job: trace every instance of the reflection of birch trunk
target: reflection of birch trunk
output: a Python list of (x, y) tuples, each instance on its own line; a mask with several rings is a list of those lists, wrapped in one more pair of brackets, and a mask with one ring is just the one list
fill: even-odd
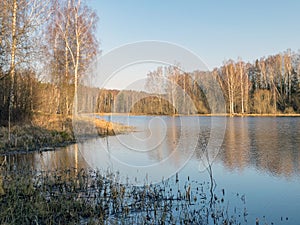
[(216, 183), (214, 178), (213, 175), (212, 163), (210, 160), (209, 152), (208, 147), (209, 146), (205, 146), (205, 149), (203, 150), (203, 154), (201, 158), (201, 161), (199, 165), (199, 170), (205, 169), (208, 172), (210, 184), (209, 191), (210, 196), (209, 201), (210, 209), (212, 209), (214, 201), (214, 191), (216, 187)]
[(213, 204), (214, 196), (214, 192), (216, 185), (215, 179), (213, 177), (212, 162), (211, 164), (209, 157), (207, 149), (206, 151), (206, 155), (207, 163), (207, 167), (206, 169), (209, 175), (210, 181), (210, 208), (212, 208)]
[(3, 183), (1, 175), (0, 176), (0, 196), (5, 194), (5, 192), (3, 188)]
[(74, 146), (74, 161), (75, 165), (74, 163), (75, 172), (77, 175), (78, 169), (78, 146), (76, 143)]

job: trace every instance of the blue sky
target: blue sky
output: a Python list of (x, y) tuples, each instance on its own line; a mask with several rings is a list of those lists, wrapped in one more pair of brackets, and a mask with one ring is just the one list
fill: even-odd
[(162, 40), (178, 44), (191, 50), (201, 57), (210, 69), (221, 64), (225, 59), (241, 57), (244, 61), (252, 61), (259, 57), (281, 52), (289, 48), (296, 51), (300, 45), (300, 1), (261, 1), (257, 0), (253, 1), (200, 1), (142, 0), (106, 1), (92, 0), (89, 2), (96, 10), (99, 16), (99, 28), (98, 35), (103, 53), (124, 44), (137, 41), (146, 40)]
[(160, 40), (178, 44), (192, 51), (198, 55), (210, 69), (220, 66), (224, 60), (232, 59), (237, 60), (239, 56), (245, 61), (253, 62), (257, 58), (282, 52), (289, 48), (297, 52), (300, 47), (300, 1), (257, 0), (245, 1), (241, 0), (231, 1), (195, 1), (190, 0), (185, 1), (157, 0), (128, 0), (120, 1), (112, 0), (108, 1), (90, 0), (90, 4), (97, 11), (99, 18), (98, 35), (103, 53), (104, 54), (117, 47), (128, 43), (145, 40)]

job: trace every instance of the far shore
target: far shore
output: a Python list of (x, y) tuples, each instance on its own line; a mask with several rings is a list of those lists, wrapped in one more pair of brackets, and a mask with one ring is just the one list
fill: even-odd
[(185, 116), (189, 116), (208, 117), (218, 117), (216, 116), (223, 117), (300, 117), (300, 114), (297, 113), (293, 114), (286, 114), (282, 113), (274, 114), (243, 114), (239, 113), (231, 114), (226, 113), (226, 114), (181, 114), (160, 114), (132, 113), (93, 113), (93, 115), (104, 116), (172, 116), (176, 117)]

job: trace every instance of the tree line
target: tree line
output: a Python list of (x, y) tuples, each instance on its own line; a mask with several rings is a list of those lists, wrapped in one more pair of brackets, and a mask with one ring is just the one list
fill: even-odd
[(232, 114), (237, 113), (255, 113), (259, 114), (294, 113), (300, 113), (300, 54), (287, 50), (285, 52), (256, 60), (253, 64), (247, 63), (240, 60), (236, 62), (230, 60), (224, 63), (222, 67), (211, 72), (217, 77), (226, 97), (228, 108), (228, 112)]
[(80, 78), (86, 75), (87, 68), (92, 60), (99, 53), (99, 44), (96, 37), (96, 33), (98, 18), (95, 12), (85, 1), (77, 0), (2, 0), (0, 3), (0, 121), (1, 125), (10, 126), (11, 123), (17, 123), (29, 120), (34, 112), (44, 112), (54, 114), (71, 115), (73, 106), (77, 104), (77, 91)]
[[(150, 114), (208, 114), (213, 112), (212, 109), (218, 108), (218, 102), (209, 101), (214, 93), (216, 88), (220, 88), (225, 101), (226, 107), (225, 112), (232, 115), (237, 114), (281, 114), (300, 113), (300, 52), (296, 53), (289, 50), (282, 53), (258, 59), (253, 63), (247, 63), (239, 59), (237, 61), (231, 60), (225, 61), (222, 66), (211, 71), (196, 71), (188, 73), (180, 70), (180, 65), (170, 66), (161, 66), (147, 74), (147, 81), (145, 85), (146, 92), (107, 90), (100, 90), (97, 102), (96, 112), (124, 112)], [(219, 112), (223, 110), (215, 110)]]

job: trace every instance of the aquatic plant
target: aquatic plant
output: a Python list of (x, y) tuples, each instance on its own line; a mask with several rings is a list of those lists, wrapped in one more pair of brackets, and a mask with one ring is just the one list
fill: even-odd
[(177, 174), (176, 179), (163, 180), (160, 184), (146, 184), (142, 186), (136, 186), (120, 183), (118, 174), (114, 173), (73, 169), (58, 171), (36, 171), (29, 169), (15, 171), (8, 168), (2, 168), (0, 179), (0, 184), (3, 190), (0, 197), (0, 224), (7, 224), (239, 224), (243, 215), (242, 211), (230, 212), (228, 208), (228, 204), (225, 200), (225, 191), (220, 192), (220, 198), (216, 194), (211, 198), (209, 190), (210, 185), (208, 182), (200, 183), (189, 179), (181, 181)]

